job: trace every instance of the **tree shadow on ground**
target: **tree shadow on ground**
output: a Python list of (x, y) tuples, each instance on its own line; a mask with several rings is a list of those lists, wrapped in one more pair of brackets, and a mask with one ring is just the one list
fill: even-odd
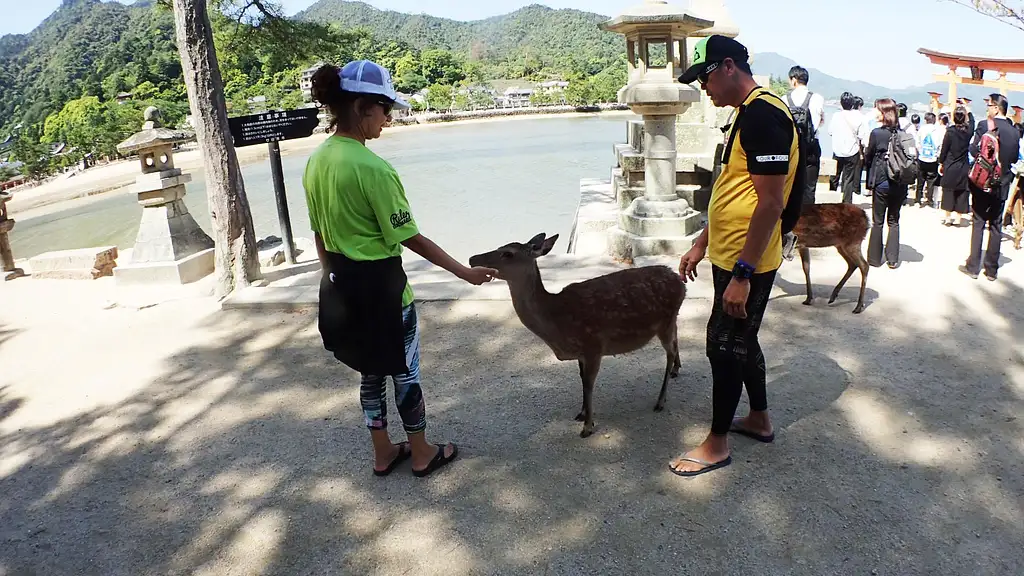
[(8, 386), (0, 386), (0, 422), (1, 422), (16, 411), (24, 402), (24, 400), (20, 398), (10, 398), (7, 390)]
[(313, 313), (271, 314), (218, 313), (197, 326), (205, 339), (165, 358), (166, 371), (126, 400), (41, 427), (5, 432), (0, 437), (0, 573), (21, 574), (664, 574), (852, 574), (1006, 574), (1021, 564), (1024, 476), (1020, 471), (1024, 378), (1019, 285), (969, 285), (925, 317), (881, 300), (860, 318), (843, 308), (803, 307), (794, 298), (774, 301), (761, 329), (778, 438), (773, 446), (735, 439), (733, 466), (694, 480), (678, 478), (666, 469), (669, 459), (700, 441), (710, 420), (711, 384), (703, 347), (708, 301), (687, 301), (679, 323), (683, 375), (671, 385), (667, 412), (652, 413), (664, 363), (659, 346), (605, 361), (595, 392), (597, 434), (584, 441), (573, 419), (582, 397), (575, 363), (557, 363), (548, 348), (520, 325), (508, 303), (466, 302), (421, 305), (424, 381), (431, 439), (460, 441), (464, 456), (431, 479), (414, 479), (405, 466), (386, 480), (371, 476), (368, 444), (359, 409), (357, 376), (332, 360), (321, 347)]

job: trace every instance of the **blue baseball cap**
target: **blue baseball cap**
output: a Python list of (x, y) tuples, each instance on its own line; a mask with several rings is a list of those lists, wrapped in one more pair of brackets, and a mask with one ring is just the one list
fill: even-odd
[(355, 93), (380, 95), (392, 101), (396, 109), (406, 110), (410, 109), (410, 105), (405, 101), (399, 98), (394, 88), (391, 76), (387, 69), (373, 62), (366, 60), (358, 60), (346, 64), (341, 70), (340, 74), (342, 90)]

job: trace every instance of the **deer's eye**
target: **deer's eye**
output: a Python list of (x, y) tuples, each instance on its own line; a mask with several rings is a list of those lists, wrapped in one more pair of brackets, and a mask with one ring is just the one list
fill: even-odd
[(502, 252), (501, 254), (501, 258), (505, 260), (512, 259), (514, 255), (510, 252)]

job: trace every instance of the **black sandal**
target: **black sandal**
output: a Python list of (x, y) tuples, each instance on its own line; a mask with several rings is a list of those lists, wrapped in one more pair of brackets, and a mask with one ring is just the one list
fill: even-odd
[(396, 445), (399, 449), (399, 453), (385, 470), (380, 471), (373, 469), (374, 476), (385, 477), (392, 473), (397, 466), (411, 457), (412, 453), (408, 442), (403, 442)]
[(438, 448), (438, 452), (424, 470), (417, 470), (413, 469), (413, 475), (417, 477), (425, 477), (456, 459), (458, 455), (458, 445), (452, 444), (453, 450), (450, 456), (445, 457), (445, 452), (446, 446), (441, 444), (435, 444)]

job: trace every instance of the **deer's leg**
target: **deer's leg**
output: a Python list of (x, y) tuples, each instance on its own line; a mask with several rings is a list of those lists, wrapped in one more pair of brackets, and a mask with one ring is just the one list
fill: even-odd
[(869, 266), (861, 251), (861, 246), (859, 245), (850, 245), (845, 248), (847, 257), (860, 268), (862, 279), (859, 295), (858, 303), (853, 312), (855, 315), (864, 311), (864, 300), (866, 288), (866, 280), (869, 270)]
[(813, 304), (813, 295), (810, 276), (810, 253), (808, 248), (801, 247), (799, 250), (802, 266), (805, 276), (807, 297), (803, 304), (809, 306)]
[[(585, 399), (584, 402), (581, 406), (581, 410), (580, 411), (575, 418), (576, 421), (581, 422), (585, 421), (586, 403)], [(586, 377), (585, 374), (584, 362), (583, 358), (578, 360), (579, 371), (581, 382), (585, 382)]]
[(679, 356), (678, 340), (677, 317), (674, 317), (672, 322), (667, 328), (671, 333), (666, 333), (664, 337), (659, 336), (669, 358), (670, 369), (669, 374), (671, 378), (678, 378), (681, 367), (681, 362)]
[(1024, 236), (1024, 222), (1022, 218), (1024, 210), (1024, 194), (1018, 192), (1018, 197), (1014, 203), (1013, 208), (1014, 246), (1016, 250), (1020, 250), (1021, 246), (1022, 236)]
[(593, 391), (597, 375), (600, 369), (601, 359), (601, 355), (592, 355), (584, 358), (580, 360), (583, 389), (583, 407), (584, 425), (580, 435), (583, 439), (592, 435), (594, 430), (592, 403), (592, 399)]
[(670, 325), (666, 325), (658, 334), (660, 340), (666, 353), (666, 364), (662, 386), (654, 409), (655, 413), (663, 410), (667, 394), (667, 388), (670, 377), (674, 378), (678, 376), (678, 347), (675, 321), (673, 320)]
[(857, 268), (857, 264), (849, 252), (849, 247), (837, 246), (837, 250), (847, 263), (848, 264), (848, 268), (847, 272), (835, 288), (828, 303), (831, 304), (837, 299), (841, 290)]

